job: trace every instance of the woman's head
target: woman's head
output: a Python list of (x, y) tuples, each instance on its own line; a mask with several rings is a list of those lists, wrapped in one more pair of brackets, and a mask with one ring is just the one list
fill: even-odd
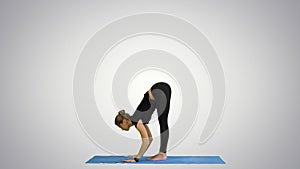
[(126, 110), (121, 110), (117, 113), (119, 114), (115, 117), (115, 125), (116, 125), (122, 129), (123, 130), (124, 130), (128, 131), (131, 126), (132, 126), (132, 123), (129, 117), (131, 116), (129, 114), (124, 111)]

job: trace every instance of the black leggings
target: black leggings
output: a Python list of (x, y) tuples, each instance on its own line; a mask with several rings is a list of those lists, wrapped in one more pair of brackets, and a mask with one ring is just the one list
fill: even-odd
[(160, 137), (161, 139), (160, 152), (162, 152), (166, 153), (167, 149), (167, 146), (169, 138), (169, 132), (168, 121), (168, 117), (170, 106), (171, 93), (171, 89), (169, 85), (167, 83), (163, 82), (160, 82), (155, 84), (151, 87), (151, 91), (153, 91), (155, 89), (159, 89), (163, 91), (167, 98), (167, 100), (166, 105), (162, 106), (158, 105), (157, 108), (158, 117), (160, 128), (160, 132), (161, 136)]

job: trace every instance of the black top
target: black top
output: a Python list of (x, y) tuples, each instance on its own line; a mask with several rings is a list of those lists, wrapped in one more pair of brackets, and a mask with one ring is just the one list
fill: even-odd
[(130, 116), (130, 118), (133, 124), (134, 125), (136, 126), (139, 120), (142, 120), (143, 124), (148, 124), (155, 109), (155, 100), (150, 99), (148, 91), (144, 94), (144, 96), (142, 100), (138, 106), (136, 110), (132, 116)]
[(142, 119), (143, 124), (148, 124), (151, 119), (151, 117), (153, 113), (157, 106), (162, 107), (166, 104), (167, 97), (168, 98), (170, 98), (171, 90), (170, 86), (167, 83), (163, 82), (157, 82), (159, 83), (155, 83), (151, 88), (152, 94), (153, 95), (155, 99), (154, 100), (150, 99), (148, 91), (144, 93), (144, 96), (142, 100), (138, 106), (136, 110), (132, 116), (130, 116), (130, 119), (135, 127), (140, 119), (141, 121)]

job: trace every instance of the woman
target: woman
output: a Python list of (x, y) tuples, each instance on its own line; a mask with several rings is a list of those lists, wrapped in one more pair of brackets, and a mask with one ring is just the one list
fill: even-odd
[(152, 135), (149, 128), (147, 124), (148, 124), (155, 109), (157, 109), (158, 117), (160, 128), (160, 138), (161, 140), (159, 153), (147, 159), (148, 160), (166, 160), (167, 158), (166, 151), (167, 153), (167, 145), (169, 137), (168, 119), (169, 109), (170, 108), (171, 90), (169, 84), (162, 82), (155, 83), (145, 94), (143, 98), (133, 115), (131, 116), (123, 110), (119, 111), (115, 119), (115, 124), (123, 130), (128, 131), (130, 127), (134, 125), (139, 132), (141, 136), (142, 140), (142, 144), (138, 153), (133, 160), (122, 160), (125, 162), (138, 162), (141, 157), (142, 157), (149, 147), (152, 141)]

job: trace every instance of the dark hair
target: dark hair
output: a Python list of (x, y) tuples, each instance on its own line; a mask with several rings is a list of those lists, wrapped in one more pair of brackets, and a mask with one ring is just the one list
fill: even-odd
[(120, 126), (120, 125), (123, 121), (123, 119), (129, 119), (129, 114), (124, 111), (126, 110), (121, 110), (117, 113), (119, 114), (115, 117), (115, 125)]

